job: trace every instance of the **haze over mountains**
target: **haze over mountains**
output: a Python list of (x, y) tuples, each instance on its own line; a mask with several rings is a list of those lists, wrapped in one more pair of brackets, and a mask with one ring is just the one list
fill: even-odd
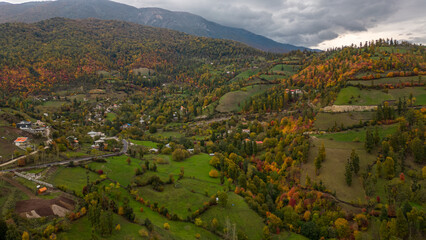
[(258, 35), (243, 29), (224, 26), (207, 20), (197, 15), (185, 12), (174, 12), (159, 8), (137, 8), (127, 5), (106, 0), (57, 0), (59, 1), (39, 2), (32, 2), (20, 4), (0, 3), (0, 23), (11, 22), (35, 22), (55, 17), (62, 17), (74, 19), (95, 18), (109, 20), (121, 20), (151, 26), (171, 29), (198, 36), (233, 40), (241, 42), (253, 47), (266, 51), (283, 53), (298, 49), (303, 50), (307, 48), (277, 42), (263, 36)]

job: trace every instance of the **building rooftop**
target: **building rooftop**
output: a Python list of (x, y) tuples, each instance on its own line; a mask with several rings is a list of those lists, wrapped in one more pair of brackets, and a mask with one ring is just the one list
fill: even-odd
[(23, 143), (27, 141), (29, 139), (26, 137), (19, 137), (13, 142), (18, 143)]

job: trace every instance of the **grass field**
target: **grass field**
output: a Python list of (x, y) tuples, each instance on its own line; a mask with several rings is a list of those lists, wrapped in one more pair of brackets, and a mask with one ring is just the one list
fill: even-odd
[[(35, 195), (37, 187), (39, 184), (36, 183), (21, 177), (17, 177), (13, 180), (15, 180), (22, 185), (29, 189), (29, 190), (34, 192)], [(59, 191), (54, 191), (52, 192), (48, 192), (47, 194), (39, 195), (38, 196), (39, 198), (46, 199), (53, 199), (61, 195), (63, 193)]]
[(219, 221), (219, 229), (223, 229), (225, 227), (226, 219), (228, 218), (231, 224), (236, 224), (237, 230), (245, 233), (248, 238), (253, 240), (258, 239), (262, 239), (262, 230), (265, 225), (262, 218), (255, 212), (251, 209), (241, 196), (237, 195), (231, 191), (228, 195), (228, 203), (225, 208), (219, 205), (213, 207), (201, 215), (201, 219), (205, 222), (210, 223), (214, 217)]
[[(376, 160), (375, 154), (368, 154), (364, 149), (364, 143), (345, 142), (341, 142), (325, 139), (320, 139), (313, 137), (309, 154), (308, 162), (302, 166), (302, 172), (301, 181), (304, 185), (307, 174), (311, 178), (311, 182), (318, 182), (322, 180), (326, 187), (333, 192), (334, 190), (338, 198), (350, 202), (365, 202), (365, 193), (361, 181), (361, 174), (352, 177), (352, 184), (349, 188), (346, 183), (344, 174), (346, 161), (350, 156), (352, 149), (354, 149), (360, 158), (360, 173), (366, 168), (366, 166)], [(326, 151), (326, 158), (321, 167), (319, 176), (315, 175), (314, 159), (318, 154), (318, 150), (322, 145), (324, 144)]]
[(420, 77), (420, 82), (423, 83), (426, 81), (426, 77), (425, 76), (411, 76), (407, 77), (399, 77), (387, 78), (383, 78), (372, 80), (358, 80), (348, 81), (348, 84), (354, 85), (358, 85), (358, 84), (366, 86), (375, 86), (381, 84), (390, 84), (394, 85), (404, 83), (411, 83), (411, 82), (415, 83), (419, 83), (419, 77)]
[(217, 111), (222, 112), (237, 112), (241, 110), (245, 102), (246, 101), (251, 97), (264, 92), (270, 88), (275, 85), (252, 85), (254, 86), (249, 86), (244, 89), (247, 91), (241, 90), (230, 92), (226, 94), (220, 99), (219, 104), (216, 108)]
[(260, 78), (270, 81), (280, 80), (285, 78), (284, 76), (280, 75), (261, 75)]
[[(156, 174), (162, 179), (168, 180), (170, 174), (173, 174), (176, 178), (176, 180), (182, 166), (184, 169), (184, 174), (185, 178), (190, 177), (208, 183), (218, 184), (220, 179), (216, 178), (216, 179), (209, 177), (209, 172), (212, 168), (209, 164), (211, 157), (207, 154), (202, 154), (194, 155), (187, 159), (181, 162), (172, 161), (168, 155), (149, 155), (145, 156), (145, 159), (153, 159), (157, 157), (163, 158), (169, 161), (169, 164), (157, 164), (157, 172), (152, 174)], [(149, 176), (149, 174), (143, 174), (145, 175)]]
[(0, 183), (0, 214), (4, 216), (10, 209), (14, 209), (15, 207), (16, 202), (21, 200), (25, 200), (29, 199), (27, 195), (17, 188), (5, 181), (1, 180)]
[(150, 141), (145, 141), (135, 140), (131, 139), (130, 142), (134, 144), (143, 146), (153, 148), (157, 148), (158, 146), (158, 144), (154, 142)]
[(203, 207), (203, 203), (209, 201), (209, 197), (199, 193), (195, 193), (186, 188), (179, 184), (179, 187), (175, 187), (175, 185), (166, 185), (163, 192), (158, 192), (153, 190), (151, 186), (144, 187), (139, 189), (139, 195), (141, 196), (146, 200), (148, 200), (152, 203), (157, 202), (160, 206), (164, 206), (173, 214), (177, 214), (180, 218), (185, 219), (189, 216), (195, 211)]
[[(208, 231), (193, 224), (188, 222), (184, 222), (172, 221), (153, 211), (149, 208), (130, 197), (128, 193), (122, 188), (120, 188), (121, 194), (122, 197), (127, 196), (130, 200), (129, 204), (134, 210), (136, 217), (137, 221), (143, 223), (147, 218), (156, 226), (155, 231), (160, 233), (160, 235), (165, 236), (164, 239), (179, 239), (183, 240), (190, 239), (196, 239), (195, 236), (198, 232), (201, 236), (201, 239), (218, 239), (220, 238)], [(170, 224), (170, 230), (166, 231), (163, 228), (163, 224), (167, 222)], [(119, 201), (121, 206), (122, 199), (120, 197)], [(140, 211), (141, 206), (143, 208), (143, 212)]]
[(116, 118), (116, 114), (111, 112), (109, 113), (107, 113), (106, 119), (110, 121), (114, 121)]
[[(141, 238), (138, 232), (139, 230), (144, 229), (146, 230), (146, 228), (137, 224), (131, 223), (122, 217), (118, 215), (114, 214), (113, 220), (114, 222), (114, 227), (118, 224), (120, 224), (121, 228), (120, 232), (114, 229), (111, 236), (106, 237), (102, 237), (98, 234), (95, 235), (100, 239), (122, 240), (123, 239), (141, 239)], [(73, 222), (69, 231), (58, 234), (58, 239), (66, 240), (83, 239), (92, 239), (91, 231), (91, 223), (89, 222), (88, 215)]]
[(134, 158), (129, 158), (131, 159), (130, 166), (126, 161), (129, 156), (123, 155), (121, 156), (111, 157), (106, 159), (106, 163), (93, 162), (89, 164), (90, 167), (97, 170), (103, 170), (104, 174), (108, 177), (114, 180), (119, 182), (122, 186), (126, 186), (130, 184), (135, 175), (135, 169), (139, 167), (140, 168), (142, 161)]
[(250, 70), (247, 70), (239, 74), (230, 81), (232, 82), (240, 80), (247, 79), (252, 76), (257, 74), (260, 70), (248, 69)]
[[(82, 189), (87, 183), (87, 179), (86, 170), (80, 167), (69, 168), (65, 167), (59, 167), (54, 174), (51, 175), (47, 181), (47, 182), (51, 183), (55, 186), (63, 185), (67, 187), (68, 189), (76, 191), (77, 193), (81, 193)], [(89, 177), (89, 182), (93, 182), (100, 178), (98, 175), (89, 171), (88, 173)]]
[(364, 122), (370, 120), (374, 118), (374, 112), (351, 112), (347, 113), (320, 113), (316, 116), (316, 120), (314, 124), (315, 128), (319, 129), (320, 130), (326, 130), (335, 126), (336, 125), (339, 127), (343, 124), (344, 127), (352, 126), (358, 124), (359, 124), (360, 121)]
[(307, 240), (309, 239), (304, 236), (293, 232), (284, 231), (277, 235), (273, 235), (271, 239), (274, 240)]
[(334, 104), (337, 105), (377, 105), (387, 100), (397, 100), (404, 97), (408, 98), (411, 92), (416, 99), (415, 105), (426, 105), (426, 92), (425, 88), (421, 87), (409, 87), (401, 89), (389, 89), (387, 93), (380, 90), (375, 90), (367, 89), (361, 90), (356, 87), (346, 87), (340, 91)]
[(158, 130), (158, 132), (154, 134), (153, 135), (157, 137), (168, 138), (170, 138), (171, 137), (176, 139), (181, 137), (184, 136), (180, 133), (175, 131), (170, 132), (166, 132), (162, 130)]
[(277, 64), (279, 65), (275, 65), (271, 70), (272, 72), (277, 73), (285, 74), (289, 76), (293, 75), (294, 74), (299, 70), (300, 66), (296, 65), (291, 65), (281, 64)]
[[(360, 142), (364, 142), (365, 140), (367, 128), (362, 128), (364, 129), (357, 129), (343, 132), (331, 133), (321, 135), (317, 135), (318, 138), (325, 139), (331, 139), (335, 141), (342, 142), (352, 142), (356, 140)], [(397, 129), (397, 125), (389, 125), (391, 126), (387, 126), (379, 127), (379, 135), (381, 139), (387, 135), (394, 133)]]

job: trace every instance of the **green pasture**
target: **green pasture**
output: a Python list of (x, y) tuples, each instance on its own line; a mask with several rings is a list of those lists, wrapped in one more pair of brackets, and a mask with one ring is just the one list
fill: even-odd
[[(361, 174), (368, 164), (374, 162), (376, 158), (374, 154), (370, 154), (365, 151), (363, 143), (345, 142), (338, 142), (333, 140), (323, 139), (319, 139), (314, 137), (311, 143), (311, 147), (309, 153), (308, 162), (302, 166), (301, 183), (305, 184), (306, 176), (310, 177), (312, 183), (322, 181), (329, 191), (335, 192), (338, 198), (348, 202), (365, 203), (365, 193), (361, 181)], [(360, 157), (360, 171), (359, 176), (354, 175), (352, 178), (352, 185), (347, 187), (344, 174), (345, 170), (345, 166), (353, 148)], [(315, 173), (314, 159), (317, 157), (319, 148), (321, 148), (322, 144), (324, 144), (326, 152), (326, 158), (321, 167), (317, 177)]]
[(252, 85), (254, 86), (249, 86), (237, 91), (230, 92), (221, 97), (219, 101), (219, 105), (216, 108), (217, 111), (222, 112), (237, 112), (241, 110), (245, 102), (246, 101), (251, 97), (264, 92), (271, 88), (271, 87), (275, 85)]
[(242, 197), (232, 192), (228, 192), (228, 202), (226, 207), (219, 205), (214, 206), (201, 215), (201, 219), (205, 222), (210, 223), (214, 217), (217, 219), (219, 224), (219, 229), (222, 229), (226, 227), (226, 219), (229, 219), (230, 224), (235, 224), (238, 231), (244, 232), (249, 239), (262, 239), (262, 232), (264, 225), (263, 218), (259, 216), (256, 212), (249, 207)]
[(146, 141), (136, 140), (131, 139), (130, 142), (134, 144), (143, 146), (151, 148), (157, 148), (158, 146), (158, 144), (154, 142), (150, 141)]
[[(328, 139), (333, 140), (339, 142), (355, 142), (353, 141), (365, 142), (367, 127), (365, 127), (361, 129), (356, 129), (342, 132), (330, 133), (320, 135), (316, 135), (316, 137), (323, 139)], [(379, 127), (379, 135), (381, 139), (386, 136), (393, 133), (397, 131), (397, 125), (395, 124), (396, 125), (385, 126)], [(374, 132), (375, 128), (371, 128)]]
[(320, 130), (326, 130), (335, 126), (340, 127), (342, 126), (347, 127), (355, 125), (360, 123), (360, 121), (364, 122), (373, 119), (375, 114), (374, 112), (357, 112), (335, 113), (325, 113), (321, 112), (316, 116), (316, 120), (314, 124), (315, 128), (319, 129)]
[[(89, 164), (90, 168), (97, 170), (103, 170), (104, 174), (108, 177), (118, 182), (123, 186), (129, 185), (134, 177), (136, 168), (141, 168), (142, 161), (140, 159), (132, 158), (123, 154), (122, 156), (118, 156), (112, 157), (106, 159), (106, 163), (92, 162)], [(130, 164), (126, 163), (128, 158), (131, 158)]]
[[(372, 86), (376, 86), (382, 84), (390, 84), (394, 85), (404, 83), (424, 83), (426, 80), (425, 76), (411, 76), (407, 77), (401, 77), (383, 78), (371, 80), (353, 80), (346, 82), (351, 85), (355, 85)], [(420, 77), (420, 82), (419, 80)]]
[[(102, 238), (97, 232), (96, 235), (97, 239), (108, 239), (112, 240), (133, 239), (141, 239), (141, 238), (138, 232), (142, 229), (146, 229), (145, 227), (128, 221), (121, 216), (114, 214), (113, 216), (114, 226), (114, 230), (111, 235), (106, 237), (102, 236)], [(58, 239), (66, 240), (83, 239), (92, 239), (92, 233), (91, 224), (87, 216), (85, 216), (73, 222), (69, 231), (58, 233)], [(115, 226), (120, 223), (121, 230), (115, 230)]]
[(55, 173), (52, 174), (47, 181), (47, 182), (51, 183), (55, 186), (60, 186), (60, 185), (64, 186), (69, 189), (77, 192), (78, 193), (82, 193), (83, 187), (87, 185), (87, 174), (89, 177), (89, 182), (93, 182), (99, 179), (99, 175), (89, 171), (86, 174), (86, 169), (79, 167), (75, 167), (71, 168), (67, 167), (58, 167)]
[(425, 88), (421, 87), (408, 87), (401, 89), (376, 90), (370, 89), (364, 89), (362, 90), (356, 87), (346, 87), (340, 91), (334, 104), (337, 105), (379, 105), (385, 101), (392, 100), (397, 100), (400, 98), (406, 97), (408, 99), (411, 93), (416, 99), (415, 105), (426, 105), (426, 92)]

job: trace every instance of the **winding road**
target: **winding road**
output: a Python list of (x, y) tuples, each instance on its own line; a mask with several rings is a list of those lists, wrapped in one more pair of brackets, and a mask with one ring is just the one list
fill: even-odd
[[(9, 172), (21, 170), (25, 170), (37, 168), (44, 168), (53, 166), (64, 165), (71, 163), (71, 162), (78, 163), (78, 162), (91, 160), (95, 157), (94, 156), (88, 156), (90, 157), (86, 157), (80, 158), (67, 160), (63, 161), (47, 163), (43, 164), (28, 166), (29, 167), (24, 167), (9, 169), (4, 170), (0, 171), (1, 172)], [(127, 141), (123, 139), (122, 141), (123, 145), (123, 149), (119, 152), (118, 153), (114, 153), (97, 156), (96, 157), (102, 157), (100, 158), (106, 157), (119, 156), (125, 154), (128, 150), (128, 143)], [(6, 165), (13, 163), (11, 162), (13, 161), (9, 161)], [(37, 152), (33, 152), (34, 155)], [(0, 167), (2, 167), (3, 163), (1, 166)], [(14, 161), (17, 159), (13, 160)]]

